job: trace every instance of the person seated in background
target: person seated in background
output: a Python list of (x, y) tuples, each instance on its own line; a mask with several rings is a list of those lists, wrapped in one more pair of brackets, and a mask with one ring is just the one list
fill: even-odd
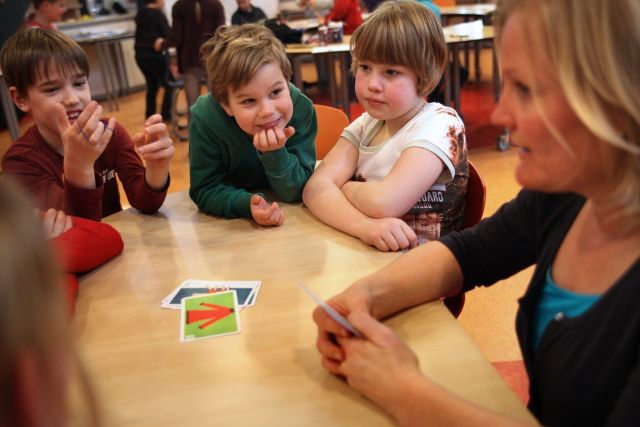
[(346, 128), (338, 141), (312, 175), (304, 190), (304, 203), (320, 220), (383, 251), (396, 251), (437, 239), (462, 225), (464, 201), (468, 176), (467, 149), (463, 123), (454, 110), (436, 103), (426, 103), (425, 97), (439, 81), (447, 59), (447, 50), (443, 32), (434, 14), (416, 2), (388, 0), (379, 6), (355, 32), (351, 39), (356, 95), (366, 111)]
[(325, 24), (329, 24), (331, 22), (343, 22), (343, 27), (344, 35), (351, 35), (363, 22), (359, 0), (335, 0), (332, 8), (325, 17)]
[(147, 85), (145, 118), (157, 114), (157, 95), (160, 85), (164, 89), (161, 110), (161, 114), (165, 122), (171, 121), (171, 113), (173, 94), (173, 89), (170, 84), (171, 75), (169, 67), (169, 60), (165, 50), (168, 46), (171, 36), (171, 28), (163, 11), (165, 0), (145, 0), (145, 7), (138, 10), (135, 19), (136, 26), (134, 47), (136, 62), (144, 77)]
[(67, 0), (31, 0), (33, 5), (33, 11), (27, 18), (25, 25), (26, 28), (39, 28), (53, 30), (57, 30), (56, 22), (59, 22), (62, 18), (67, 9)]
[(534, 264), (530, 283), (519, 303), (516, 330), (529, 380), (529, 409), (542, 426), (640, 426), (640, 161), (640, 9), (637, 0), (499, 0), (495, 18), (503, 91), (492, 117), (493, 123), (510, 131), (512, 144), (520, 150), (514, 178), (525, 188), (511, 201), (476, 226), (413, 249), (379, 271), (360, 280), (327, 302), (345, 317), (365, 338), (355, 338), (317, 307), (313, 315), (319, 329), (317, 345), (326, 369), (347, 379), (348, 384), (380, 406), (401, 426), (425, 425), (504, 426), (520, 425), (515, 421), (483, 409), (439, 386), (420, 372), (415, 355), (380, 319), (428, 301), (498, 282)]
[(276, 202), (270, 203), (262, 190), (269, 190), (285, 203), (301, 202), (303, 188), (315, 166), (315, 138), (317, 131), (317, 120), (312, 102), (290, 83), (291, 66), (281, 43), (266, 26), (258, 24), (246, 24), (239, 26), (222, 27), (201, 49), (206, 64), (211, 92), (200, 97), (192, 109), (193, 116), (189, 131), (190, 147), (190, 196), (202, 212), (231, 218), (238, 217), (252, 218), (258, 225), (277, 226), (284, 222), (284, 213)]
[(0, 426), (64, 426), (70, 423), (70, 393), (72, 384), (79, 386), (74, 394), (88, 415), (87, 419), (74, 418), (78, 425), (99, 425), (99, 415), (94, 394), (81, 360), (75, 350), (72, 340), (68, 314), (61, 285), (62, 277), (60, 267), (56, 264), (49, 244), (46, 240), (39, 220), (31, 211), (31, 207), (22, 195), (4, 179), (0, 183), (0, 346), (1, 350), (0, 375)]
[(268, 19), (264, 22), (265, 26), (271, 30), (274, 34), (283, 44), (296, 43), (300, 43), (302, 39), (303, 30), (299, 29), (293, 29), (288, 25), (285, 17), (283, 13), (278, 13), (276, 18)]
[(131, 206), (145, 213), (155, 213), (164, 201), (169, 185), (169, 163), (174, 153), (173, 143), (159, 113), (150, 117), (145, 122), (144, 132), (136, 134), (132, 140), (124, 128), (111, 119), (101, 118), (104, 109), (92, 99), (88, 82), (89, 64), (84, 50), (68, 36), (60, 32), (38, 29), (26, 29), (19, 32), (7, 40), (0, 53), (0, 64), (13, 101), (21, 110), (32, 114), (35, 124), (11, 145), (2, 159), (2, 172), (13, 177), (31, 194), (40, 210), (51, 208), (59, 209), (68, 214), (96, 220), (122, 210), (116, 176), (120, 179)]
[(233, 13), (231, 20), (232, 25), (241, 25), (249, 23), (260, 23), (265, 21), (267, 17), (263, 10), (258, 7), (252, 5), (250, 0), (237, 0), (238, 9)]

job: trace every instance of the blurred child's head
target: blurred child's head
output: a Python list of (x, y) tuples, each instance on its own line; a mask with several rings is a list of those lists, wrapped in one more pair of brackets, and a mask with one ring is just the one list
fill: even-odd
[(214, 36), (202, 46), (201, 52), (206, 64), (210, 90), (213, 96), (221, 103), (227, 114), (234, 117), (243, 131), (249, 135), (253, 135), (262, 129), (277, 126), (284, 128), (292, 117), (293, 109), (288, 83), (291, 76), (291, 66), (281, 43), (266, 26), (256, 24), (246, 24), (239, 26), (231, 26), (221, 27)]
[(61, 20), (63, 16), (67, 9), (67, 0), (32, 0), (34, 8), (39, 16), (44, 19), (49, 23), (57, 22)]
[[(0, 182), (0, 349), (0, 425), (65, 425), (68, 417), (67, 397), (71, 374), (79, 367), (70, 337), (68, 314), (63, 294), (62, 273), (54, 261), (49, 244), (45, 239), (41, 224), (24, 197), (6, 179)], [(87, 381), (80, 369), (80, 379)], [(94, 408), (93, 400), (89, 398), (90, 407)]]
[(389, 0), (380, 4), (375, 10), (353, 34), (350, 41), (353, 59), (352, 72), (356, 73), (360, 62), (403, 66), (415, 73), (417, 94), (423, 97), (427, 95), (437, 86), (447, 63), (447, 46), (439, 21), (429, 9), (417, 2), (406, 0)]
[(55, 104), (59, 103), (63, 105), (72, 123), (91, 100), (91, 96), (88, 83), (89, 65), (85, 52), (74, 40), (61, 32), (36, 28), (19, 31), (6, 41), (0, 53), (0, 65), (14, 102), (21, 110), (31, 112), (40, 131), (47, 141), (58, 134), (57, 128)]

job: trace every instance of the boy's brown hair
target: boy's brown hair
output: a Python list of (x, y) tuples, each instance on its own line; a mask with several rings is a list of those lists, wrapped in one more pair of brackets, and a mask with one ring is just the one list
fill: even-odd
[(388, 0), (380, 4), (375, 10), (353, 34), (350, 42), (353, 58), (352, 71), (355, 75), (359, 61), (366, 61), (379, 64), (398, 65), (404, 66), (412, 70), (417, 75), (417, 83), (416, 87), (418, 95), (426, 96), (437, 86), (447, 63), (447, 46), (441, 26), (435, 15), (426, 7), (415, 1)]
[(46, 2), (52, 3), (54, 1), (52, 0), (32, 0), (33, 7), (37, 10), (40, 6)]
[(205, 62), (208, 76), (210, 90), (213, 96), (224, 105), (228, 104), (229, 89), (236, 90), (248, 84), (260, 67), (274, 61), (280, 68), (285, 78), (289, 80), (291, 76), (291, 65), (286, 55), (283, 44), (277, 39), (271, 31), (261, 24), (245, 24), (240, 26), (224, 26), (219, 28), (214, 37), (205, 42), (201, 48), (201, 54)]
[(0, 53), (0, 66), (8, 86), (15, 86), (19, 96), (26, 96), (27, 90), (41, 80), (48, 79), (50, 71), (56, 67), (62, 75), (70, 75), (80, 73), (89, 77), (90, 66), (84, 50), (72, 39), (63, 33), (56, 31), (37, 28), (20, 30), (6, 41)]

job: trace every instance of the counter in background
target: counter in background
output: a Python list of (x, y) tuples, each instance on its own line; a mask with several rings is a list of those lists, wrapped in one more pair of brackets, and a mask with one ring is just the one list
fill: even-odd
[[(58, 27), (61, 31), (78, 41), (84, 49), (88, 57), (91, 71), (89, 81), (93, 99), (108, 100), (111, 109), (117, 108), (117, 101), (116, 96), (145, 86), (145, 80), (135, 61), (134, 43), (135, 23), (135, 12), (121, 15), (100, 16), (87, 21), (62, 22)], [(101, 40), (109, 40), (109, 45), (100, 46), (96, 43)]]

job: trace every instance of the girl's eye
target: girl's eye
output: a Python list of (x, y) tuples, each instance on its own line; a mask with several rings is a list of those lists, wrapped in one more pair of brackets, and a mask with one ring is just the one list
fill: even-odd
[(86, 86), (87, 83), (86, 80), (81, 80), (83, 81), (78, 81), (73, 83), (74, 87), (78, 88), (82, 88)]
[(363, 71), (367, 71), (371, 68), (366, 64), (363, 64), (362, 63), (358, 64), (358, 69)]
[(392, 69), (387, 69), (386, 71), (385, 69), (385, 74), (389, 76), (395, 76), (400, 74), (399, 71)]
[(276, 97), (282, 93), (283, 89), (279, 88), (272, 91), (271, 96)]
[(254, 103), (255, 101), (254, 99), (248, 98), (250, 99), (245, 99), (240, 102), (240, 104), (245, 105), (250, 105)]
[(55, 93), (58, 89), (58, 87), (54, 86), (50, 86), (52, 87), (47, 87), (43, 88), (43, 92), (48, 94)]

